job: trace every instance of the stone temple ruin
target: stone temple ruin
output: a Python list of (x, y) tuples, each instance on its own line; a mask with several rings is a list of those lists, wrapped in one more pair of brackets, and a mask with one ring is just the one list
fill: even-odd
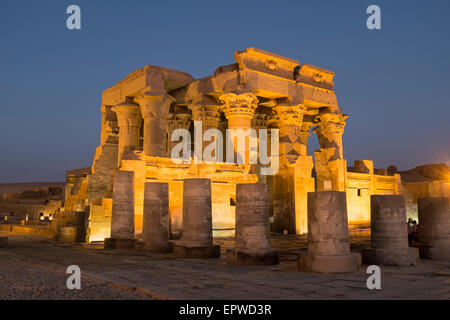
[[(163, 253), (170, 252), (181, 258), (218, 258), (221, 254), (220, 246), (213, 241), (214, 237), (234, 237), (234, 247), (226, 249), (226, 263), (243, 265), (264, 265), (280, 263), (279, 249), (271, 247), (270, 232), (286, 234), (308, 234), (308, 250), (298, 254), (298, 269), (307, 272), (334, 273), (355, 272), (362, 263), (388, 265), (418, 265), (421, 257), (450, 261), (450, 171), (447, 165), (427, 165), (400, 173), (393, 165), (387, 169), (375, 169), (371, 160), (359, 160), (349, 167), (343, 155), (343, 134), (348, 116), (339, 108), (333, 86), (333, 72), (255, 48), (249, 48), (234, 54), (236, 63), (218, 68), (212, 76), (196, 79), (186, 73), (155, 66), (147, 66), (132, 73), (112, 87), (103, 92), (101, 138), (91, 167), (66, 171), (67, 182), (60, 187), (49, 185), (43, 190), (34, 185), (31, 191), (17, 185), (14, 192), (0, 193), (0, 230), (54, 236), (58, 242), (104, 242), (105, 249), (136, 248)], [(349, 224), (370, 224), (372, 245), (360, 253), (350, 252)], [(406, 217), (419, 218), (419, 243), (409, 248)], [(252, 156), (265, 154), (278, 164), (272, 174), (264, 174), (267, 163), (251, 162)], [(223, 150), (228, 158), (202, 162), (202, 155), (212, 146), (216, 157)], [(312, 132), (317, 135), (319, 150), (309, 151), (308, 140)], [(264, 134), (271, 135), (267, 151), (252, 142), (265, 140)], [(237, 157), (229, 162), (228, 144), (218, 142), (224, 137), (231, 142), (231, 156)], [(230, 138), (227, 133), (230, 129), (242, 130)], [(9, 239), (1, 238), (0, 246), (6, 247)], [(186, 148), (177, 149), (181, 142), (173, 137), (181, 138)], [(186, 136), (177, 136), (178, 129), (184, 129)], [(255, 130), (253, 136), (243, 134), (249, 129)], [(211, 128), (218, 134), (208, 137)], [(274, 136), (279, 144), (272, 144)]]
[[(134, 185), (135, 229), (137, 234), (142, 232), (143, 222), (144, 186), (146, 182), (168, 182), (169, 202), (169, 231), (172, 238), (181, 237), (183, 210), (183, 179), (206, 178), (211, 180), (213, 236), (229, 236), (234, 234), (236, 207), (236, 184), (263, 182), (267, 185), (272, 232), (302, 234), (307, 231), (307, 193), (317, 191), (346, 191), (349, 223), (370, 222), (370, 195), (399, 194), (400, 174), (387, 175), (386, 171), (373, 169), (373, 161), (366, 160), (356, 161), (353, 167), (347, 168), (347, 162), (344, 158), (342, 137), (348, 116), (341, 111), (333, 87), (333, 72), (255, 48), (249, 48), (234, 54), (235, 63), (217, 68), (213, 75), (199, 79), (180, 71), (149, 65), (135, 71), (102, 93), (102, 107), (101, 140), (94, 157), (92, 167), (69, 176), (66, 189), (65, 210), (89, 212), (87, 242), (102, 241), (111, 236), (111, 219), (113, 199), (113, 184), (116, 170), (134, 171)], [(275, 175), (261, 175), (258, 166), (246, 163), (175, 163), (169, 158), (175, 143), (171, 141), (172, 131), (181, 128), (189, 130), (194, 141), (194, 121), (202, 121), (202, 132), (214, 127), (224, 133), (226, 129), (279, 128), (279, 169)], [(312, 132), (317, 135), (321, 149), (314, 151), (308, 149), (308, 139)], [(203, 141), (203, 149), (209, 143)]]

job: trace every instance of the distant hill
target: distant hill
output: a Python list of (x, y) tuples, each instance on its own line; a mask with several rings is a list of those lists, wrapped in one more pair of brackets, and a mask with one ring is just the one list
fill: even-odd
[(422, 165), (406, 171), (399, 172), (403, 181), (407, 183), (422, 182), (432, 181), (437, 180), (450, 180), (450, 167), (445, 164), (429, 164), (425, 165)]

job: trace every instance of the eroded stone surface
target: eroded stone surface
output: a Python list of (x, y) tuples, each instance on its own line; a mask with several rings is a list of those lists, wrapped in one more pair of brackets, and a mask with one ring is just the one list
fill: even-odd
[(323, 191), (321, 192), (308, 193), (308, 249), (307, 253), (300, 253), (298, 257), (298, 267), (300, 271), (327, 273), (335, 273), (356, 272), (361, 264), (361, 257), (359, 253), (351, 253), (350, 249), (348, 225), (347, 214), (346, 195), (344, 192), (332, 191)]
[(168, 183), (160, 183), (150, 182), (145, 184), (144, 207), (144, 215), (142, 239), (146, 244), (146, 249), (154, 251), (167, 252), (169, 249), (169, 204)]
[(371, 195), (371, 248), (363, 250), (362, 256), (365, 263), (379, 265), (416, 265), (420, 263), (418, 248), (409, 248), (406, 219), (406, 209), (404, 197), (400, 195)]
[(448, 198), (419, 198), (418, 202), (419, 222), (419, 238), (421, 254), (425, 257), (430, 259), (445, 260), (450, 261), (450, 207)]

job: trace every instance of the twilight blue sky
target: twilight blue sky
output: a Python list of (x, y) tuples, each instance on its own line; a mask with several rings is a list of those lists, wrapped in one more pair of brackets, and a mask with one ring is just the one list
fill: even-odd
[[(450, 0), (415, 1), (313, 0), (281, 0), (137, 1), (63, 0), (47, 1), (0, 0), (0, 182), (63, 181), (65, 170), (91, 165), (93, 155), (99, 142), (101, 92), (134, 70), (147, 64), (159, 65), (191, 73), (196, 78), (211, 74), (218, 66), (233, 63), (233, 51), (253, 46), (335, 71), (335, 88), (342, 110), (350, 115), (344, 136), (344, 154), (350, 164), (356, 159), (374, 159), (376, 168), (396, 164), (401, 170), (425, 163), (449, 161), (450, 155)], [(365, 27), (366, 9), (369, 4), (379, 4), (382, 12), (382, 31), (370, 31)], [(71, 3), (81, 6), (82, 31), (69, 31), (66, 27), (66, 9)]]

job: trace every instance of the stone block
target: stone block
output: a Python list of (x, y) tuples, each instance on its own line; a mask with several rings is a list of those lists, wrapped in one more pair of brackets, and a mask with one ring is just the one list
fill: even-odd
[(173, 247), (173, 251), (176, 257), (180, 258), (191, 259), (198, 259), (219, 258), (220, 256), (220, 245), (208, 245), (202, 246), (198, 245), (180, 244), (175, 244)]
[(418, 245), (421, 257), (429, 259), (438, 260), (450, 261), (450, 207), (448, 198), (418, 198), (419, 230), (419, 240), (420, 244)]
[(361, 265), (361, 255), (358, 253), (350, 253), (346, 255), (316, 255), (310, 254), (304, 253), (306, 254), (299, 254), (298, 259), (298, 271), (329, 274), (334, 273), (346, 273), (357, 272)]
[(8, 237), (0, 237), (0, 248), (6, 248), (8, 245)]
[(232, 249), (227, 249), (226, 256), (226, 261), (228, 264), (245, 265), (270, 265), (279, 264), (280, 260), (279, 254), (279, 250), (275, 248), (266, 249), (261, 251), (243, 250), (231, 248)]
[(136, 239), (120, 239), (106, 238), (104, 242), (104, 249), (135, 249), (136, 245)]
[(363, 262), (368, 265), (374, 265), (397, 266), (415, 266), (420, 264), (419, 251), (417, 248), (408, 247), (401, 249), (385, 249), (375, 248), (363, 249), (362, 254)]

